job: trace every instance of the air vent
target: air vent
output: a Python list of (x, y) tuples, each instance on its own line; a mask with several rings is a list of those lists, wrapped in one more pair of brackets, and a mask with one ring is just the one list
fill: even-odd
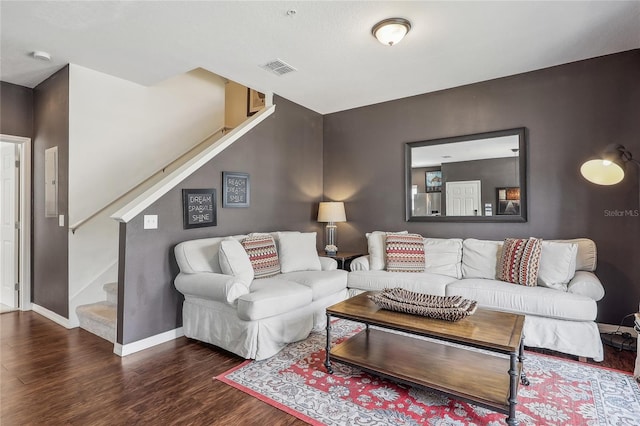
[(266, 70), (270, 71), (279, 76), (295, 71), (297, 70), (290, 65), (279, 59), (271, 61), (261, 67)]

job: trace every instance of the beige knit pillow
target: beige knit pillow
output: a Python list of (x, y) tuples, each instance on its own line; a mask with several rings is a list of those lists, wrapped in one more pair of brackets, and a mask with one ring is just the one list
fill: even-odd
[(279, 274), (281, 270), (278, 255), (276, 248), (275, 242), (272, 236), (268, 234), (259, 234), (243, 239), (241, 243), (248, 255), (254, 272), (255, 279), (270, 277)]
[(424, 272), (425, 268), (425, 253), (424, 238), (418, 234), (386, 234), (386, 270), (392, 272)]

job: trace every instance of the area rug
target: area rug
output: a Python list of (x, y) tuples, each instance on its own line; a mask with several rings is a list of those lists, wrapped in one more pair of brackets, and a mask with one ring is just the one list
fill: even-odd
[[(289, 345), (278, 354), (268, 360), (247, 362), (217, 377), (217, 379), (272, 405), (313, 425), (504, 425), (506, 415), (468, 403), (427, 391), (395, 383), (338, 363), (333, 363), (334, 375), (327, 374), (324, 366), (326, 338), (324, 332), (313, 332), (306, 340)], [(531, 386), (520, 386), (518, 394), (517, 419), (521, 425), (640, 425), (640, 388), (630, 374), (526, 351), (525, 369)], [(361, 330), (362, 324), (337, 319), (332, 325), (333, 345)]]

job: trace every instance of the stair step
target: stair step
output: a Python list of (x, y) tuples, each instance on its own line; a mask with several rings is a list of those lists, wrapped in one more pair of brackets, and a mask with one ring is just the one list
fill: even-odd
[(112, 303), (117, 305), (117, 301), (118, 297), (117, 294), (118, 286), (117, 282), (111, 282), (113, 283), (108, 283), (103, 285), (103, 290), (106, 292), (107, 296), (107, 302)]
[(80, 327), (110, 342), (115, 343), (116, 334), (117, 308), (115, 304), (107, 302), (99, 302), (91, 304), (78, 306), (76, 310), (79, 319)]

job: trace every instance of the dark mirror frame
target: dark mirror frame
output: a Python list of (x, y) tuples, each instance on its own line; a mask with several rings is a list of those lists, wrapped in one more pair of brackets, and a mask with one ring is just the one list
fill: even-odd
[[(411, 222), (491, 222), (495, 223), (506, 222), (527, 222), (528, 201), (527, 203), (527, 183), (528, 177), (526, 165), (527, 163), (527, 136), (526, 127), (518, 128), (452, 137), (413, 142), (407, 142), (405, 145), (405, 207), (406, 221)], [(485, 139), (486, 138), (517, 135), (519, 139), (519, 169), (520, 191), (520, 215), (496, 215), (496, 211), (492, 216), (413, 216), (412, 211), (411, 189), (412, 183), (412, 148), (426, 146)]]

